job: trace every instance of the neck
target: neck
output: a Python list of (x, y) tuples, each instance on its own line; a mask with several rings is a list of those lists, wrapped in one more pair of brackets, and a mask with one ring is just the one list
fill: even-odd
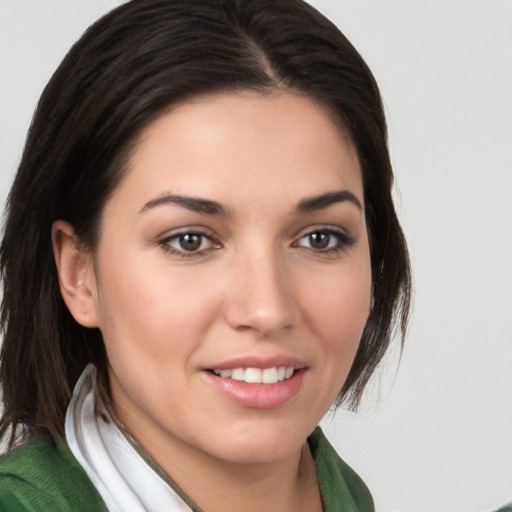
[(239, 463), (220, 461), (201, 453), (190, 454), (190, 447), (174, 445), (172, 452), (162, 451), (161, 446), (146, 446), (142, 447), (154, 460), (164, 473), (170, 477), (180, 489), (202, 509), (211, 512), (233, 512), (243, 510), (247, 512), (262, 512), (279, 510), (285, 512), (322, 512), (323, 508), (317, 480), (315, 464), (307, 441), (303, 446), (290, 456), (282, 460), (260, 463)]

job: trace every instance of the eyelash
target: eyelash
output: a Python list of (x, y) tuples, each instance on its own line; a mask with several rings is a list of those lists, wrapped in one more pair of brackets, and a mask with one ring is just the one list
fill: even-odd
[[(213, 249), (220, 248), (221, 244), (215, 240), (212, 236), (200, 231), (184, 231), (174, 234), (163, 239), (158, 242), (165, 252), (185, 258), (203, 255), (207, 252)], [(319, 228), (309, 231), (304, 234), (296, 241), (292, 243), (292, 247), (302, 247), (318, 254), (334, 254), (345, 250), (355, 243), (355, 239), (343, 231), (332, 228)], [(336, 238), (336, 246), (323, 248), (303, 247), (299, 242), (315, 235), (325, 235)], [(186, 237), (200, 237), (199, 248), (194, 250), (178, 249), (171, 245), (172, 242), (178, 242)], [(201, 248), (205, 241), (209, 241), (210, 246), (205, 248)], [(328, 243), (332, 242), (330, 237)]]
[[(353, 245), (355, 243), (355, 239), (344, 231), (329, 227), (327, 228), (320, 228), (309, 231), (301, 236), (293, 245), (295, 247), (301, 247), (298, 245), (301, 240), (307, 239), (315, 235), (327, 235), (336, 239), (336, 246), (321, 249), (310, 247), (305, 247), (315, 253), (326, 254), (334, 254), (342, 251)], [(331, 241), (329, 238), (329, 244)]]
[[(192, 231), (184, 231), (174, 234), (163, 239), (159, 243), (159, 244), (165, 252), (179, 256), (183, 258), (191, 257), (201, 255), (210, 250), (220, 247), (220, 243), (216, 242), (211, 235), (209, 235), (203, 232), (190, 230)], [(170, 244), (174, 241), (178, 241), (188, 236), (197, 237), (201, 239), (199, 248), (200, 248), (207, 239), (210, 243), (211, 247), (189, 251), (185, 249), (176, 249)]]

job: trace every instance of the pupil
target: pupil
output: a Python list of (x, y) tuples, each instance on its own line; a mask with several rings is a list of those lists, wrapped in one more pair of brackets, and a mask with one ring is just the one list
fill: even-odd
[(312, 233), (310, 236), (310, 243), (312, 248), (319, 249), (324, 249), (328, 247), (330, 239), (330, 235), (326, 233), (319, 232), (317, 233)]
[(192, 251), (196, 250), (200, 247), (201, 243), (201, 236), (194, 234), (185, 234), (180, 237), (179, 241), (182, 248), (187, 251)]

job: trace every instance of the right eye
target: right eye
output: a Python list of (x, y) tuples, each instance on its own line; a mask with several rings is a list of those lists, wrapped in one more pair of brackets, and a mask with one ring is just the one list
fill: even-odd
[(181, 232), (165, 238), (160, 241), (160, 244), (165, 251), (183, 256), (192, 256), (200, 254), (211, 249), (218, 248), (219, 244), (213, 241), (210, 237), (203, 233), (190, 231), (192, 232)]

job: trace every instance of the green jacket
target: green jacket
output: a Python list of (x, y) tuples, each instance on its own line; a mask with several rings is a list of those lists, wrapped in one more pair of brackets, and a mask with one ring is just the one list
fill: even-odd
[(506, 505), (495, 512), (512, 512), (512, 502), (507, 505)]
[[(93, 485), (66, 445), (61, 441), (54, 442), (46, 439), (37, 439), (0, 458), (0, 512), (106, 512), (107, 508)], [(308, 439), (315, 462), (325, 512), (374, 512), (374, 507), (372, 497), (365, 484), (351, 468), (340, 459), (319, 428)], [(203, 512), (188, 499), (186, 499), (194, 512)]]

